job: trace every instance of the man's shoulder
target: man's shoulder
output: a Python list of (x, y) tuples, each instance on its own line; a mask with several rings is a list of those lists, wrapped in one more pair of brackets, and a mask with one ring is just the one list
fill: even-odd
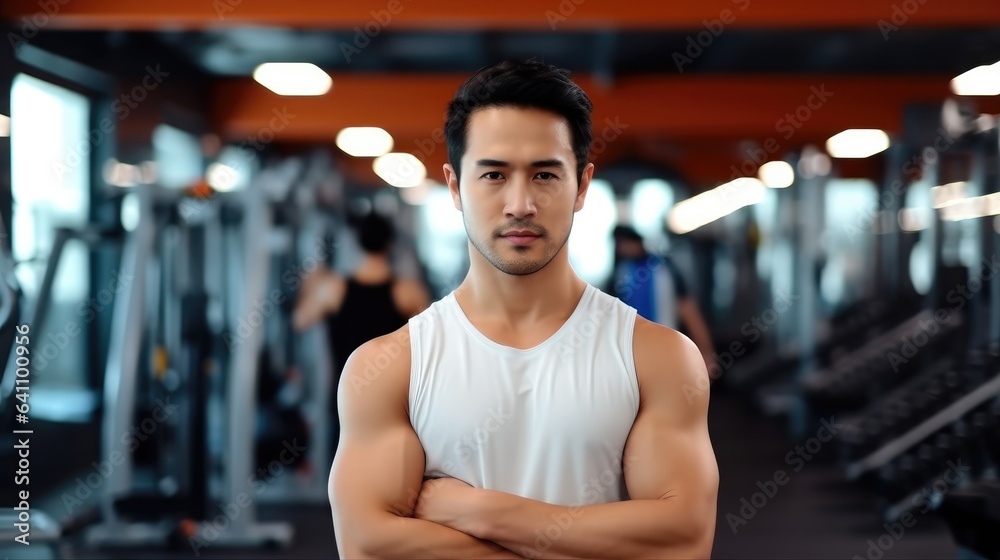
[(354, 388), (358, 391), (362, 388), (372, 388), (377, 392), (385, 391), (390, 392), (396, 390), (402, 385), (408, 386), (410, 366), (410, 325), (406, 324), (391, 333), (373, 339), (359, 346), (349, 357), (344, 368), (341, 383)]
[(686, 387), (701, 387), (708, 378), (705, 362), (698, 348), (688, 337), (674, 329), (658, 324), (637, 316), (634, 330), (633, 351), (636, 373), (640, 388), (640, 394), (643, 398), (647, 394), (675, 391), (684, 392)]

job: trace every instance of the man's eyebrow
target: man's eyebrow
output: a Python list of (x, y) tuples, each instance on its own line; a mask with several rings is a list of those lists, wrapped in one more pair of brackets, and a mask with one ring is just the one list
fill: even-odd
[[(480, 159), (475, 162), (476, 167), (509, 167), (511, 163), (502, 160), (486, 159)], [(565, 166), (562, 160), (556, 159), (549, 159), (532, 162), (531, 166), (536, 168), (551, 167), (561, 168)]]

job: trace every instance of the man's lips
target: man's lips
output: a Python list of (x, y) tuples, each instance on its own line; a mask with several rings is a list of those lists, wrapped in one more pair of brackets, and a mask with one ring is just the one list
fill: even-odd
[(530, 230), (513, 230), (505, 233), (501, 235), (502, 238), (511, 243), (517, 245), (526, 245), (531, 243), (540, 237), (540, 235)]

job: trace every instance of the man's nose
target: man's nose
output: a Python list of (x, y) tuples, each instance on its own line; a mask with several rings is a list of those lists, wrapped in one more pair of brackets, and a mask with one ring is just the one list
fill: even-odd
[(514, 179), (507, 187), (507, 196), (505, 212), (507, 215), (522, 219), (530, 218), (535, 216), (537, 212), (536, 195), (529, 181), (522, 179)]

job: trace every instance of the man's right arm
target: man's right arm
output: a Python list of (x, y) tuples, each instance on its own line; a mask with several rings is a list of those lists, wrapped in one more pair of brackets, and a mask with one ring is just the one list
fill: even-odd
[(329, 489), (336, 538), (341, 558), (429, 558), (433, 557), (520, 558), (500, 546), (432, 522), (412, 518), (424, 475), (424, 453), (419, 440), (410, 424), (407, 411), (410, 367), (409, 327), (405, 326), (397, 331), (364, 344), (353, 353), (346, 363), (337, 392), (341, 426), (341, 439), (330, 476)]

